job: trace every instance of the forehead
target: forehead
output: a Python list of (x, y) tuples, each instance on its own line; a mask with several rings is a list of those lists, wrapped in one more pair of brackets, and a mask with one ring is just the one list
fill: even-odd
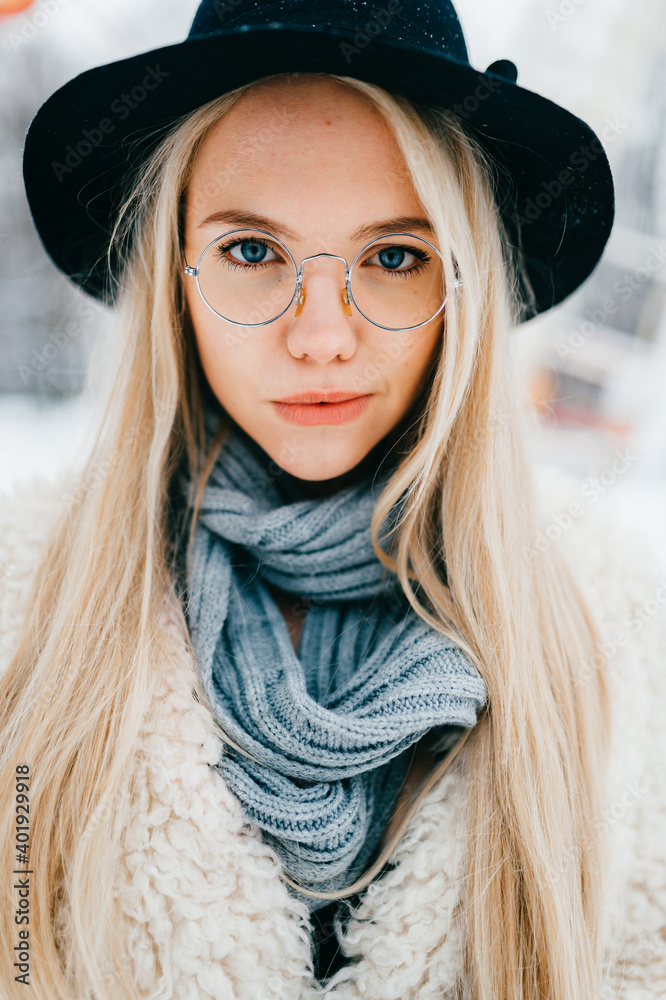
[(422, 213), (403, 155), (388, 125), (366, 99), (326, 76), (313, 80), (269, 80), (250, 89), (225, 116), (210, 129), (201, 144), (190, 179), (188, 194), (188, 221), (196, 225), (209, 214), (237, 204), (267, 215), (281, 214), (288, 225), (298, 219), (297, 229), (309, 217), (332, 232), (339, 226), (349, 231), (359, 225), (359, 217)]
[(347, 175), (359, 169), (376, 169), (380, 166), (383, 174), (404, 175), (406, 170), (404, 159), (390, 128), (365, 98), (326, 75), (315, 79), (277, 79), (259, 83), (246, 92), (224, 117), (211, 127), (201, 144), (192, 175), (194, 182), (207, 172), (213, 164), (227, 163), (230, 175), (252, 177), (281, 169), (302, 172), (315, 169), (330, 175), (332, 165), (347, 164)]

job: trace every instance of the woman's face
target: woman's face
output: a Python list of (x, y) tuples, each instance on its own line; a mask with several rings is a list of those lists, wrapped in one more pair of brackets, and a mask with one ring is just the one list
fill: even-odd
[[(305, 262), (302, 279), (307, 298), (298, 317), (295, 300), (282, 317), (262, 327), (235, 326), (211, 312), (200, 296), (194, 278), (186, 278), (187, 300), (203, 370), (214, 394), (228, 414), (286, 471), (301, 480), (339, 485), (398, 423), (420, 396), (442, 333), (442, 314), (418, 329), (391, 333), (372, 324), (352, 304), (349, 316), (342, 299), (345, 267), (340, 260), (321, 258)], [(255, 87), (205, 136), (186, 197), (186, 260), (194, 266), (204, 248), (219, 235), (247, 225), (250, 214), (267, 221), (251, 226), (273, 232), (290, 250), (299, 268), (303, 257), (325, 252), (345, 257), (350, 266), (357, 252), (374, 237), (353, 239), (358, 228), (392, 220), (408, 220), (390, 229), (433, 239), (432, 232), (416, 223), (426, 215), (413, 187), (398, 147), (379, 117), (363, 100), (329, 79), (268, 82)], [(291, 395), (330, 389), (366, 399), (347, 407), (352, 416), (318, 405), (315, 424), (295, 422), (302, 410), (276, 403)], [(217, 222), (208, 217), (233, 212)]]

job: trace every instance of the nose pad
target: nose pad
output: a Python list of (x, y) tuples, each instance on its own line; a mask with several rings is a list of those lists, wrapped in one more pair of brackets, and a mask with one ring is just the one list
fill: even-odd
[(306, 293), (304, 288), (301, 288), (297, 302), (297, 307), (295, 312), (295, 316), (298, 317), (302, 310), (304, 303), (305, 303)]
[[(347, 315), (351, 316), (353, 315), (348, 295), (346, 285), (342, 291), (341, 296), (344, 308)], [(306, 292), (305, 288), (301, 288), (297, 302), (297, 307), (295, 313), (295, 317), (299, 316), (303, 308), (306, 298)]]

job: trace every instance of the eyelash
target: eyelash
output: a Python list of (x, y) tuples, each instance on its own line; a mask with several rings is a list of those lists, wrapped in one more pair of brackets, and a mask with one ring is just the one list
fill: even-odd
[[(431, 261), (432, 257), (420, 248), (391, 244), (391, 247), (405, 250), (417, 258), (418, 263), (407, 269), (397, 270), (386, 268), (382, 270), (395, 276), (407, 276), (418, 273)], [(243, 240), (235, 240), (220, 245), (216, 248), (218, 256), (231, 266), (235, 268), (248, 269), (256, 269), (267, 265), (271, 262), (252, 264), (243, 264), (238, 261), (223, 257), (227, 252), (247, 241)], [(264, 241), (258, 239), (251, 241), (271, 251), (273, 249)]]
[[(220, 259), (225, 259), (226, 263), (235, 268), (250, 269), (256, 269), (260, 267), (267, 266), (267, 264), (260, 262), (257, 264), (242, 263), (228, 258), (224, 258), (224, 254), (230, 250), (248, 241), (246, 240), (236, 240), (222, 244), (217, 247), (217, 253)], [(269, 250), (273, 250), (266, 242), (258, 239), (251, 241), (258, 245), (263, 246)]]

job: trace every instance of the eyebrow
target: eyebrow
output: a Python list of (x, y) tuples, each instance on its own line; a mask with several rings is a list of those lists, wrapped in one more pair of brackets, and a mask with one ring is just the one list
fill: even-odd
[[(215, 224), (230, 224), (245, 228), (251, 228), (267, 230), (282, 238), (296, 242), (300, 239), (298, 233), (271, 218), (235, 208), (216, 212), (208, 216), (199, 224), (199, 228)], [(393, 218), (369, 223), (360, 227), (351, 234), (351, 241), (371, 240), (376, 237), (395, 232), (411, 232), (416, 229), (422, 230), (434, 235), (433, 227), (428, 219), (420, 216), (398, 216)]]

